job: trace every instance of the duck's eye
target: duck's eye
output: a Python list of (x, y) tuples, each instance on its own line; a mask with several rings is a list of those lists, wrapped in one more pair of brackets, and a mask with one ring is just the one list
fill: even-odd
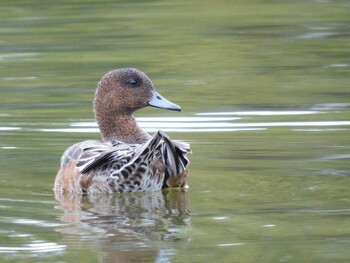
[(132, 78), (129, 82), (130, 85), (134, 87), (137, 86), (138, 82), (137, 80), (133, 79)]

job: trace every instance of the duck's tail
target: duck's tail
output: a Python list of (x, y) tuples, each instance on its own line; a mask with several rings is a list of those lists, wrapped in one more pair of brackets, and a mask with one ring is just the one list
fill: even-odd
[(182, 142), (175, 141), (171, 140), (167, 134), (162, 131), (158, 131), (159, 136), (161, 136), (163, 140), (163, 144), (161, 146), (161, 156), (162, 160), (166, 167), (165, 180), (164, 178), (163, 188), (172, 187), (181, 187), (186, 186), (188, 170), (189, 161), (186, 154), (191, 153), (191, 150), (189, 144)]

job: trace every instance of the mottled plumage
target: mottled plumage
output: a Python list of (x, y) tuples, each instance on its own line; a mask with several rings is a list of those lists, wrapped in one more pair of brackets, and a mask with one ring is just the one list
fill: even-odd
[(145, 74), (135, 69), (121, 69), (107, 73), (99, 83), (95, 96), (94, 109), (103, 140), (99, 141), (90, 140), (74, 144), (65, 151), (61, 159), (61, 167), (56, 177), (54, 189), (58, 194), (66, 192), (82, 194), (90, 194), (100, 192), (130, 192), (156, 190), (167, 187), (182, 187), (186, 185), (189, 162), (187, 158), (190, 148), (187, 143), (173, 141), (162, 131), (156, 132), (152, 137), (139, 127), (132, 113), (136, 110), (148, 106), (180, 111), (180, 107), (168, 101), (159, 95), (155, 90), (152, 83)]

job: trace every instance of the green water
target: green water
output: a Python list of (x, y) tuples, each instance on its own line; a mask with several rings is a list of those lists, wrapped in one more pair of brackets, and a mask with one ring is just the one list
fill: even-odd
[[(350, 89), (350, 1), (87, 1), (1, 1), (0, 22), (0, 262), (350, 262), (350, 257)], [(163, 192), (96, 196), (84, 199), (69, 197), (56, 201), (52, 188), (62, 152), (75, 141), (100, 138), (94, 123), (91, 105), (96, 84), (105, 72), (119, 67), (136, 67), (149, 74), (160, 94), (183, 107), (181, 113), (149, 109), (138, 112), (137, 116), (145, 128), (152, 132), (159, 126), (173, 138), (188, 141), (193, 149), (188, 190)]]

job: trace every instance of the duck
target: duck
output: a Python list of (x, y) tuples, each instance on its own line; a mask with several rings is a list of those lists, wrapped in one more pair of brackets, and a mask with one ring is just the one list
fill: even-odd
[(189, 143), (172, 140), (164, 131), (160, 130), (151, 135), (142, 129), (133, 115), (134, 112), (149, 106), (161, 109), (176, 111), (181, 111), (181, 107), (165, 98), (158, 93), (149, 77), (140, 70), (133, 68), (121, 68), (106, 73), (98, 83), (93, 102), (94, 113), (102, 139), (98, 140), (88, 140), (76, 143), (68, 148), (61, 157), (60, 166), (54, 184), (54, 190), (57, 195), (68, 193), (82, 195), (89, 195), (97, 193), (115, 193), (155, 191), (166, 188), (187, 187), (187, 183), (189, 163), (188, 155), (191, 151)]

